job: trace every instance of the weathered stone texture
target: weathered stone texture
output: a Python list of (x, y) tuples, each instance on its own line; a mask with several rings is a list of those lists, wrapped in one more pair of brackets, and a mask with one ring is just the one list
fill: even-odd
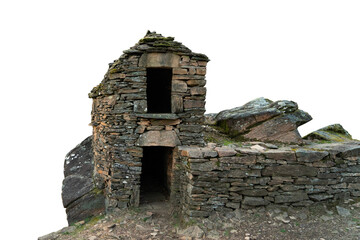
[(91, 178), (86, 177), (79, 175), (70, 175), (64, 179), (63, 184), (62, 194), (63, 204), (64, 206), (68, 206), (71, 203), (77, 199), (90, 192), (93, 188), (93, 182)]
[(277, 166), (271, 166), (265, 167), (265, 168), (262, 172), (263, 177), (264, 176), (289, 176), (293, 177), (308, 176), (313, 177), (317, 175), (317, 168), (301, 165), (279, 165)]
[(309, 134), (304, 137), (304, 139), (313, 140), (322, 140), (336, 142), (352, 141), (352, 136), (339, 124), (333, 124), (320, 129)]
[(269, 150), (265, 152), (264, 153), (265, 157), (271, 159), (284, 160), (288, 162), (295, 162), (296, 160), (296, 153), (295, 155), (294, 151), (288, 150), (279, 150), (275, 149), (273, 150)]
[(303, 141), (297, 129), (300, 126), (312, 119), (309, 114), (299, 109), (295, 102), (285, 100), (273, 102), (270, 100), (263, 98), (258, 98), (240, 107), (222, 111), (215, 116), (215, 124), (222, 128), (224, 131), (232, 136), (241, 136), (246, 139), (250, 140), (269, 141), (274, 141), (288, 143), (300, 143)]
[[(337, 150), (337, 154), (329, 154), (331, 147), (327, 144), (326, 151), (322, 149), (316, 150), (312, 147), (306, 148), (299, 147), (292, 149), (287, 147), (276, 149), (265, 148), (260, 150), (254, 150), (253, 146), (237, 147), (226, 146), (218, 147), (211, 145), (204, 148), (194, 147), (180, 147), (178, 156), (183, 172), (181, 180), (182, 198), (185, 200), (181, 202), (182, 209), (192, 209), (183, 213), (190, 217), (201, 216), (209, 216), (211, 212), (221, 210), (225, 211), (240, 208), (246, 208), (276, 204), (299, 206), (307, 206), (315, 202), (334, 200), (348, 196), (357, 197), (360, 193), (360, 160), (355, 161), (357, 165), (352, 165), (353, 161), (342, 157), (344, 153), (356, 148), (360, 143), (346, 144), (341, 147), (336, 144), (332, 146)], [(328, 166), (317, 166), (319, 162), (326, 162)], [(255, 145), (264, 145), (255, 141)]]
[(138, 146), (161, 146), (174, 147), (180, 145), (180, 141), (178, 137), (174, 131), (162, 131), (161, 125), (160, 128), (156, 130), (158, 131), (153, 131), (151, 130), (140, 135), (139, 139), (137, 143)]
[(276, 196), (275, 197), (275, 202), (276, 204), (281, 203), (287, 203), (300, 202), (308, 199), (308, 195), (304, 192), (300, 191), (298, 192), (288, 192), (288, 193)]
[(96, 187), (92, 177), (94, 169), (94, 166), (92, 150), (92, 136), (87, 138), (67, 154), (64, 163), (64, 175), (65, 177), (63, 181), (62, 192), (62, 198), (63, 204), (66, 209), (68, 223), (70, 224), (101, 213), (105, 211), (105, 199), (102, 191)]

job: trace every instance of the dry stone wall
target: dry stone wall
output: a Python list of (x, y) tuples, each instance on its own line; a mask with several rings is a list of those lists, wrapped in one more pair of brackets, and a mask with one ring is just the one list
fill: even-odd
[(297, 206), (306, 206), (319, 201), (329, 201), (344, 198), (360, 196), (360, 142), (338, 144), (321, 144), (304, 147), (297, 146), (274, 149), (268, 149), (256, 144), (242, 147), (226, 146), (217, 147), (213, 143), (204, 148), (196, 147), (178, 147), (178, 162), (182, 170), (180, 191), (182, 212), (189, 217), (207, 217), (212, 211), (231, 211), (238, 208), (248, 208), (273, 204), (277, 204)]

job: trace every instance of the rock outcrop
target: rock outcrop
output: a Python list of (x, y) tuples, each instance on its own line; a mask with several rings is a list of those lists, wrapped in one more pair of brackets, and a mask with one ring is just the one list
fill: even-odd
[(63, 181), (62, 192), (62, 198), (64, 207), (66, 208), (67, 218), (69, 225), (73, 223), (84, 219), (88, 217), (98, 215), (104, 211), (104, 196), (102, 191), (96, 188), (92, 176), (93, 176), (94, 166), (92, 152), (92, 136), (89, 136), (66, 155), (64, 166), (64, 175), (65, 177)]
[(271, 141), (287, 143), (302, 143), (302, 139), (297, 129), (300, 126), (312, 120), (312, 117), (307, 113), (299, 109), (297, 104), (292, 101), (282, 100), (274, 102), (268, 99), (262, 98), (258, 98), (240, 107), (222, 111), (215, 116), (215, 124), (232, 137), (242, 138), (248, 140)]
[(324, 141), (337, 142), (350, 141), (352, 140), (352, 136), (339, 124), (333, 124), (320, 129), (309, 134), (304, 137), (304, 139), (311, 140), (320, 140)]

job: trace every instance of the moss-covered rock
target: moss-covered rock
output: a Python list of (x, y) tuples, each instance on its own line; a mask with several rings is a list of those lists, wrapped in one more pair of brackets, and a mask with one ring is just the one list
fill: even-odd
[(320, 129), (309, 134), (304, 137), (304, 139), (311, 140), (316, 140), (334, 142), (340, 142), (349, 141), (353, 140), (351, 135), (339, 124), (333, 124)]
[[(206, 55), (199, 53), (192, 52), (189, 48), (185, 46), (180, 42), (175, 41), (173, 37), (165, 37), (155, 32), (148, 31), (144, 37), (137, 42), (134, 46), (127, 50), (122, 52), (125, 53), (111, 63), (109, 63), (109, 69), (101, 83), (97, 86), (93, 88), (89, 94), (88, 93), (89, 98), (94, 98), (101, 97), (114, 94), (114, 86), (110, 85), (109, 82), (116, 77), (111, 76), (117, 74), (124, 74), (124, 78), (130, 74), (128, 67), (123, 67), (129, 65), (131, 61), (137, 61), (133, 60), (144, 54), (151, 53), (172, 53), (176, 54), (180, 56), (185, 56), (192, 60), (207, 62), (210, 60)], [(119, 82), (123, 81), (119, 76)], [(134, 58), (130, 61), (128, 60)]]

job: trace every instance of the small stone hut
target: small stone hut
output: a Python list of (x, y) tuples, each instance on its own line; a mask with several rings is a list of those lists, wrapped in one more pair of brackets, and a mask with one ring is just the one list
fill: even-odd
[(100, 84), (93, 89), (89, 95), (93, 100), (91, 123), (93, 127), (93, 149), (95, 169), (95, 181), (98, 188), (104, 189), (106, 201), (106, 209), (123, 208), (131, 206), (138, 206), (147, 193), (159, 191), (166, 194), (171, 201), (180, 202), (179, 174), (176, 170), (175, 156), (177, 152), (173, 150), (180, 146), (204, 146), (203, 125), (205, 109), (206, 82), (205, 77), (208, 57), (203, 54), (194, 53), (172, 37), (164, 37), (158, 33), (148, 31), (145, 37), (141, 39), (135, 46), (125, 51), (121, 57), (109, 65), (109, 69)]

